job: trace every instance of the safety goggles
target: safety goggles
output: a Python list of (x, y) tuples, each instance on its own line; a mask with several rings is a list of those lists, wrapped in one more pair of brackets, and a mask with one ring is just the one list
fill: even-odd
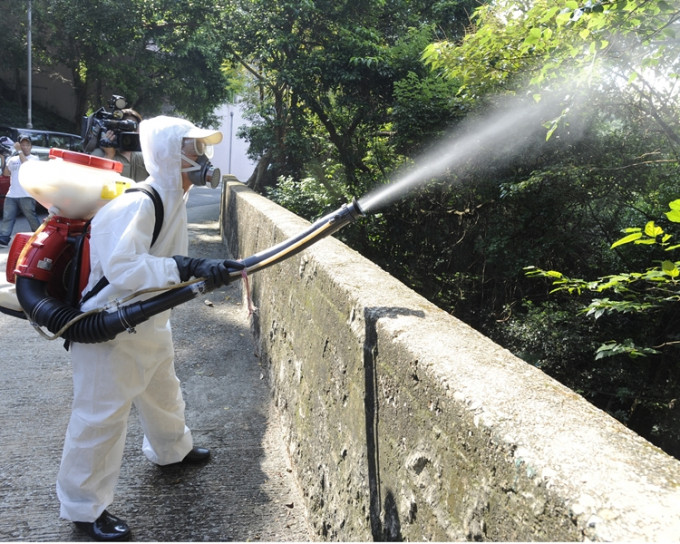
[(214, 149), (212, 145), (208, 145), (203, 141), (199, 139), (191, 138), (183, 138), (182, 153), (183, 155), (190, 154), (195, 154), (199, 157), (203, 155), (210, 159), (214, 153)]

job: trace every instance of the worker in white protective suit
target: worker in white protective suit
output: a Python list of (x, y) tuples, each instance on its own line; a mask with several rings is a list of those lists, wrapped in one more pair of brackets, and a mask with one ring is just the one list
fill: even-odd
[[(211, 454), (207, 449), (194, 447), (191, 433), (185, 422), (185, 406), (174, 367), (174, 352), (169, 318), (171, 311), (165, 311), (136, 326), (136, 334), (121, 333), (114, 340), (93, 344), (71, 344), (74, 391), (72, 413), (66, 435), (62, 460), (57, 480), (57, 492), (61, 505), (60, 515), (96, 540), (127, 540), (131, 536), (127, 523), (108, 512), (120, 471), (127, 429), (127, 422), (132, 403), (137, 407), (144, 433), (143, 451), (150, 461), (159, 465), (206, 462)], [(145, 164), (150, 174), (147, 181), (159, 194), (163, 207), (162, 227), (153, 247), (151, 242), (157, 215), (152, 198), (141, 192), (124, 193), (98, 211), (91, 223), (91, 274), (84, 294), (91, 290), (104, 275), (109, 283), (82, 305), (83, 311), (101, 307), (115, 299), (119, 300), (143, 289), (177, 284), (193, 277), (211, 278), (216, 287), (229, 281), (228, 269), (243, 269), (242, 264), (232, 261), (187, 258), (188, 244), (186, 200), (191, 185), (219, 184), (219, 173), (207, 160), (211, 146), (221, 141), (222, 133), (198, 128), (186, 120), (161, 116), (140, 123), (140, 140)]]

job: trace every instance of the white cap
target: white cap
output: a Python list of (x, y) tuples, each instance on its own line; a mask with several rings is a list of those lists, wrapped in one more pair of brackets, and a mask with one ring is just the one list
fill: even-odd
[(183, 138), (191, 138), (203, 141), (207, 145), (213, 145), (218, 144), (222, 141), (223, 137), (222, 132), (209, 129), (202, 129), (197, 127), (193, 127), (185, 134), (184, 134)]

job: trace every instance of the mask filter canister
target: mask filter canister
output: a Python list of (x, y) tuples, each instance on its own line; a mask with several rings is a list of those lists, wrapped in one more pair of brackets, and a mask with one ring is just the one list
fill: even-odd
[(203, 186), (208, 185), (214, 189), (219, 185), (221, 178), (221, 174), (220, 170), (211, 164), (206, 155), (199, 156), (196, 161), (190, 159), (183, 154), (182, 159), (193, 166), (185, 168), (181, 170), (189, 174), (189, 179), (194, 186)]

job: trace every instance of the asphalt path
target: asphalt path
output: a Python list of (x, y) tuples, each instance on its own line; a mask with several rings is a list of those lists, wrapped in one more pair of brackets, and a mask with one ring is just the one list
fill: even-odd
[[(134, 541), (309, 541), (313, 538), (281, 434), (278, 416), (272, 404), (266, 370), (261, 367), (251, 333), (248, 312), (243, 303), (239, 281), (174, 308), (172, 318), (177, 370), (187, 406), (187, 421), (193, 433), (195, 444), (211, 448), (212, 458), (206, 466), (165, 470), (150, 463), (141, 452), (142, 434), (134, 409), (130, 421), (121, 476), (110, 511), (130, 523)], [(69, 355), (61, 340), (46, 340), (27, 321), (0, 313), (0, 415), (0, 539), (4, 541), (87, 541), (68, 521), (60, 519), (55, 484), (71, 403), (72, 387)], [(213, 258), (228, 257), (219, 235), (219, 189), (194, 188), (189, 197), (190, 255)], [(1, 283), (5, 283), (4, 272), (8, 249), (0, 247)], [(27, 230), (25, 219), (19, 218), (14, 232)]]

